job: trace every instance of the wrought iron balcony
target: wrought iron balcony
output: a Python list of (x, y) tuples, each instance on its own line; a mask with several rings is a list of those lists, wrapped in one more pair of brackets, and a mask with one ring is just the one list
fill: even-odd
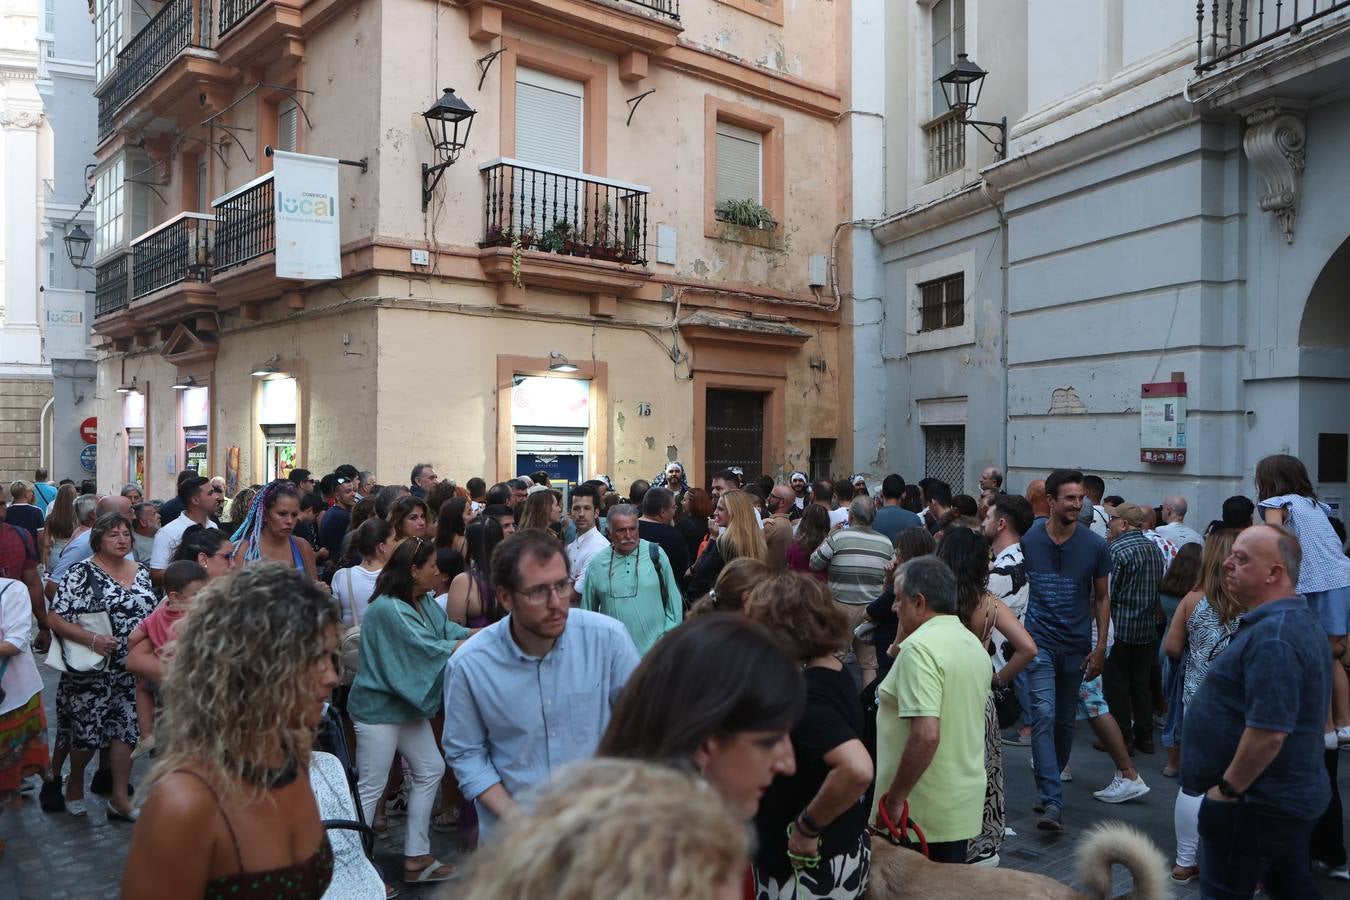
[(266, 0), (220, 0), (219, 9), (219, 31), (221, 38), (231, 29), (264, 3)]
[(273, 173), (267, 173), (224, 195), (212, 202), (215, 221), (213, 271), (218, 274), (243, 264), (275, 250), (275, 218)]
[(99, 318), (126, 308), (129, 302), (129, 254), (123, 254), (96, 265), (95, 272), (96, 288), (95, 319)]
[(116, 113), (143, 89), (185, 49), (190, 46), (209, 47), (211, 43), (211, 0), (168, 0), (120, 53), (114, 73), (99, 92), (98, 129), (100, 141), (111, 134)]
[(513, 159), (498, 159), (481, 166), (485, 187), (485, 228), (482, 246), (513, 246), (566, 255), (633, 264), (646, 264), (648, 234), (647, 187), (536, 165), (528, 165)]
[(215, 217), (193, 212), (184, 212), (151, 230), (132, 241), (132, 280), (131, 299), (134, 300), (162, 289), (185, 281), (204, 282), (209, 280), (211, 270), (210, 249), (211, 226)]
[(1249, 0), (1227, 0), (1223, 3), (1197, 0), (1196, 7), (1197, 28), (1197, 59), (1196, 72), (1201, 74), (1285, 35), (1297, 35), (1308, 25), (1338, 11), (1350, 8), (1350, 0)]
[(679, 7), (679, 0), (626, 0), (626, 2), (645, 9), (678, 22), (680, 18)]

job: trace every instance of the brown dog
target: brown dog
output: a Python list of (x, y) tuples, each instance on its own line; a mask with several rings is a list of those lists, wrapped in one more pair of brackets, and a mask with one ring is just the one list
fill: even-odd
[(873, 837), (867, 900), (897, 900), (901, 898), (944, 900), (1014, 896), (1021, 900), (1088, 900), (1110, 896), (1113, 864), (1122, 864), (1131, 874), (1134, 890), (1127, 896), (1143, 900), (1159, 900), (1170, 895), (1166, 875), (1167, 861), (1150, 840), (1138, 830), (1120, 823), (1109, 823), (1097, 827), (1081, 842), (1076, 854), (1080, 879), (1091, 893), (1084, 895), (1049, 877), (1005, 868), (934, 863), (915, 851), (895, 845), (877, 836)]

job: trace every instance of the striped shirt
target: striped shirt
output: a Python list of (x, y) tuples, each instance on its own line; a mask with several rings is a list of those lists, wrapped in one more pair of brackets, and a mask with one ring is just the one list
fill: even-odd
[(880, 596), (884, 588), (885, 565), (893, 556), (893, 545), (885, 536), (870, 528), (854, 527), (836, 530), (811, 554), (810, 565), (813, 570), (828, 570), (828, 586), (835, 600), (848, 605), (866, 605)]

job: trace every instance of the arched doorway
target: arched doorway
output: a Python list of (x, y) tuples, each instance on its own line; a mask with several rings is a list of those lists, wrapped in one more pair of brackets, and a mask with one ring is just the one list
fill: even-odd
[(1336, 512), (1344, 519), (1350, 495), (1350, 239), (1346, 239), (1331, 256), (1316, 279), (1305, 303), (1299, 331), (1300, 356), (1305, 359), (1298, 381), (1301, 456), (1320, 496), (1337, 508)]

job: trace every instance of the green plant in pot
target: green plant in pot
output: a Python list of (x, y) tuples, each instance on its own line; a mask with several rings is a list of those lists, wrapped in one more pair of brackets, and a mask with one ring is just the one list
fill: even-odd
[(540, 235), (536, 245), (539, 250), (548, 252), (559, 253), (570, 252), (569, 245), (575, 245), (571, 238), (571, 224), (564, 220), (558, 220)]
[(777, 226), (771, 210), (756, 201), (749, 199), (727, 199), (718, 202), (715, 208), (715, 215), (718, 220), (738, 226), (761, 230), (770, 230)]

